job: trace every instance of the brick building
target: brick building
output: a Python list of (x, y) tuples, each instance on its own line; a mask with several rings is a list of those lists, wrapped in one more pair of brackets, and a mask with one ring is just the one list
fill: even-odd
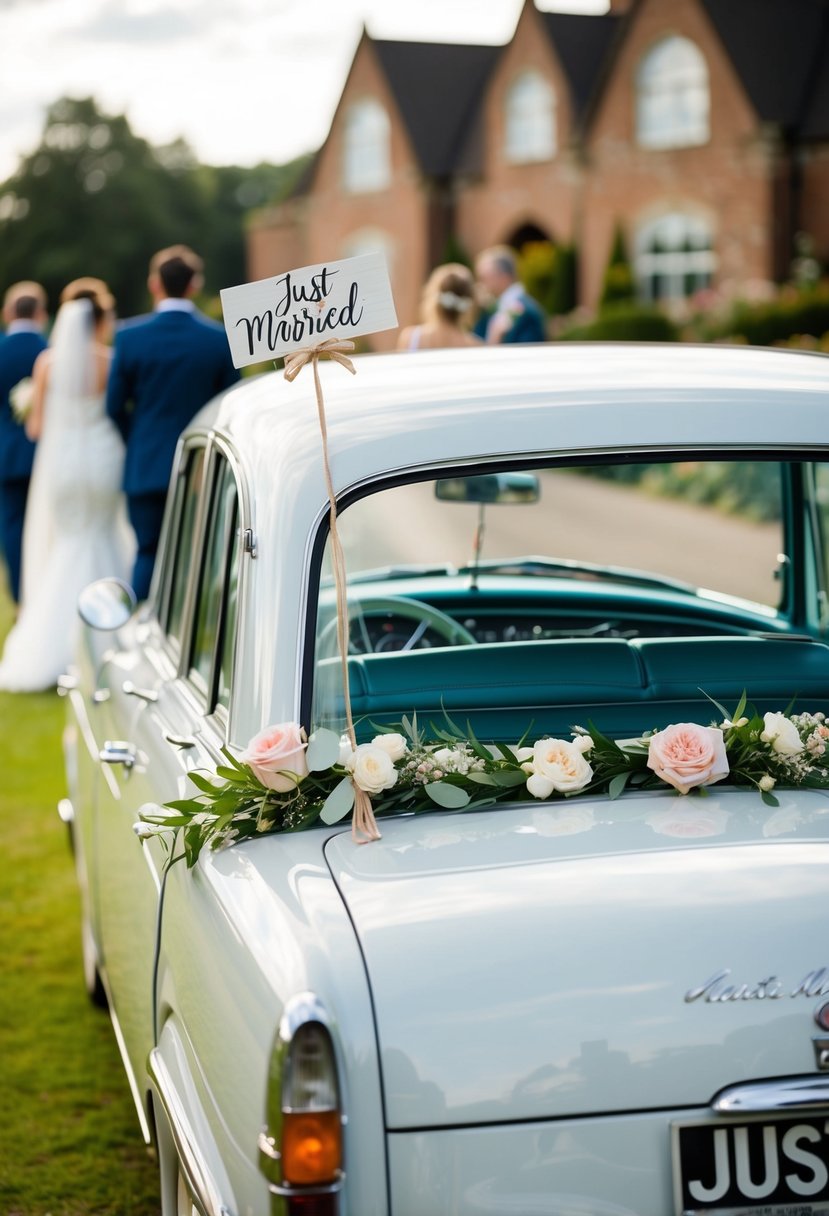
[[(595, 304), (617, 224), (626, 232), (639, 292), (644, 299), (676, 299), (711, 284), (783, 279), (789, 270), (798, 231), (811, 235), (818, 258), (829, 259), (829, 0), (614, 0), (604, 17), (542, 12), (526, 0), (510, 42), (504, 47), (385, 41), (362, 35), (325, 142), (292, 199), (254, 216), (249, 231), (249, 274), (253, 280), (299, 265), (381, 249), (386, 253), (401, 325), (416, 319), (421, 287), (431, 267), (445, 259), (451, 237), (471, 258), (486, 245), (543, 240), (577, 249), (579, 300)], [(394, 344), (394, 333), (374, 338), (378, 349)]]

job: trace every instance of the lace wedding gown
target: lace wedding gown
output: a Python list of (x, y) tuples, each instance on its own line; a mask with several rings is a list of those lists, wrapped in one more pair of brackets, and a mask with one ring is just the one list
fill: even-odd
[(61, 306), (50, 343), (52, 352), (42, 428), (36, 451), (24, 525), (20, 616), (7, 638), (0, 666), (0, 691), (35, 691), (51, 688), (72, 660), (78, 622), (77, 596), (90, 581), (110, 575), (126, 577), (131, 559), (131, 542), (121, 491), (124, 451), (121, 437), (104, 412), (104, 394), (90, 390), (93, 368), (90, 302), (80, 299)]

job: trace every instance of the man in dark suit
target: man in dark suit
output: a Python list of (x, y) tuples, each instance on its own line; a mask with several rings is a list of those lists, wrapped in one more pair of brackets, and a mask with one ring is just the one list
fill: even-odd
[(490, 305), (489, 310), (483, 312), (475, 327), (475, 332), (489, 344), (539, 342), (546, 340), (544, 313), (538, 304), (524, 289), (518, 279), (515, 252), (507, 246), (496, 246), (482, 251), (476, 262), (476, 277), (483, 295)]
[(148, 286), (156, 304), (154, 313), (123, 325), (115, 335), (113, 360), (107, 388), (107, 412), (122, 433), (126, 444), (124, 485), (130, 520), (138, 542), (133, 578), (134, 589), (139, 599), (145, 599), (149, 590), (175, 448), (180, 433), (205, 403), (240, 377), (233, 366), (224, 328), (195, 309), (191, 296), (201, 288), (202, 260), (186, 246), (179, 245), (161, 251), (151, 259)]
[(10, 593), (15, 603), (19, 602), (22, 535), (27, 496), (35, 449), (35, 444), (27, 438), (24, 428), (11, 409), (10, 392), (21, 381), (31, 376), (34, 363), (38, 355), (47, 345), (41, 333), (46, 320), (46, 297), (43, 288), (35, 282), (19, 282), (8, 289), (4, 299), (3, 316), (6, 332), (0, 339), (0, 542), (7, 566)]

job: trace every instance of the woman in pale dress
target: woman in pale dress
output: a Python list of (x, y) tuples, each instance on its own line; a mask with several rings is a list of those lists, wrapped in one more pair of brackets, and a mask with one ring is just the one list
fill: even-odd
[(0, 689), (7, 691), (34, 691), (52, 688), (72, 660), (77, 622), (77, 599), (85, 585), (106, 575), (125, 576), (129, 569), (131, 540), (125, 522), (121, 489), (124, 455), (123, 441), (103, 409), (110, 358), (109, 341), (115, 307), (106, 283), (87, 277), (69, 284), (64, 290), (48, 348), (37, 358), (32, 375), (32, 401), (24, 422), (28, 436), (38, 440), (24, 523), (20, 614), (6, 641), (0, 666)]
[(398, 349), (409, 351), (482, 345), (481, 340), (469, 331), (475, 309), (475, 284), (472, 274), (467, 267), (457, 263), (449, 263), (437, 267), (430, 276), (424, 288), (421, 304), (421, 324), (404, 328), (399, 336)]

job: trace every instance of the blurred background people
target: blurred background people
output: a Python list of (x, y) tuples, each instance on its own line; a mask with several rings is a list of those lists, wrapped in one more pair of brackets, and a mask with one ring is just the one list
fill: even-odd
[(48, 348), (39, 355), (33, 369), (33, 399), (25, 420), (26, 433), (37, 445), (24, 522), (20, 616), (8, 636), (0, 665), (0, 689), (7, 691), (35, 691), (53, 687), (72, 659), (79, 593), (89, 583), (108, 574), (125, 578), (132, 553), (121, 490), (124, 456), (123, 441), (104, 411), (104, 394), (110, 363), (109, 341), (115, 306), (105, 282), (83, 277), (65, 287)]
[(5, 557), (10, 595), (15, 603), (19, 603), (22, 534), (26, 504), (35, 449), (34, 442), (27, 437), (20, 416), (15, 412), (10, 397), (18, 385), (30, 378), (36, 358), (47, 345), (42, 333), (46, 320), (46, 297), (43, 288), (36, 282), (22, 281), (11, 286), (5, 294), (3, 309), (4, 334), (0, 339), (0, 551)]
[(127, 448), (124, 482), (129, 516), (136, 538), (138, 548), (131, 582), (140, 601), (146, 598), (149, 590), (176, 443), (182, 430), (211, 397), (238, 381), (223, 326), (204, 316), (191, 300), (202, 284), (202, 260), (189, 247), (179, 244), (161, 251), (151, 259), (148, 286), (156, 305), (153, 313), (120, 327), (115, 338), (113, 363), (107, 391), (106, 411), (120, 430)]
[(412, 351), (418, 350), (479, 345), (481, 340), (470, 332), (475, 303), (475, 284), (471, 273), (463, 264), (449, 263), (437, 267), (430, 276), (424, 288), (421, 301), (421, 324), (404, 328), (399, 336), (398, 349)]
[(516, 255), (509, 246), (495, 246), (483, 251), (476, 260), (476, 274), (484, 309), (474, 329), (488, 344), (540, 342), (546, 339), (544, 314), (538, 303), (527, 293), (518, 279)]

